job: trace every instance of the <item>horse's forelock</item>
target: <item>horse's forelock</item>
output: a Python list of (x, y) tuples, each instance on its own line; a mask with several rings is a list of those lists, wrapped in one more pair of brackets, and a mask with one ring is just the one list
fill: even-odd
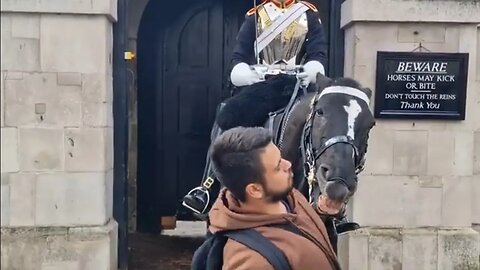
[(372, 92), (369, 88), (365, 88), (356, 80), (351, 78), (341, 77), (343, 78), (338, 78), (334, 80), (332, 80), (330, 85), (328, 86), (342, 86), (355, 88), (364, 92), (368, 97), (369, 98), (371, 98)]
[(355, 88), (360, 89), (362, 88), (361, 84), (357, 81), (353, 79), (349, 78), (345, 78), (341, 77), (343, 78), (338, 78), (332, 81), (330, 86), (343, 86)]
[[(317, 101), (323, 90), (333, 87), (343, 87), (356, 89), (366, 94), (367, 99), (363, 99), (367, 103), (360, 102), (360, 114), (355, 117), (355, 123), (351, 124), (362, 126), (366, 128), (370, 126), (371, 123), (374, 123), (374, 120), (369, 109), (369, 103), (368, 101), (371, 97), (371, 90), (362, 86), (357, 80), (350, 78), (342, 77), (331, 80), (329, 84), (324, 88), (320, 89), (319, 94), (313, 99), (310, 107), (315, 110), (329, 110), (333, 109), (338, 111), (338, 113), (333, 113), (327, 114), (333, 119), (330, 119), (329, 123), (335, 123), (335, 125), (330, 127), (332, 132), (338, 132), (337, 128), (343, 129), (348, 126), (347, 120), (348, 122), (349, 113), (345, 107), (346, 106), (348, 107), (355, 98), (348, 95), (325, 95), (326, 99), (322, 102), (317, 102), (314, 109), (314, 101)], [(369, 129), (361, 130), (361, 133), (368, 133)]]

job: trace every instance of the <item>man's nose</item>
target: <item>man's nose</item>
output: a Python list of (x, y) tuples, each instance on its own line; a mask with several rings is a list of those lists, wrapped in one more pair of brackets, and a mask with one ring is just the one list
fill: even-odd
[(283, 159), (285, 165), (283, 166), (285, 166), (285, 170), (289, 170), (290, 169), (292, 165), (290, 161)]

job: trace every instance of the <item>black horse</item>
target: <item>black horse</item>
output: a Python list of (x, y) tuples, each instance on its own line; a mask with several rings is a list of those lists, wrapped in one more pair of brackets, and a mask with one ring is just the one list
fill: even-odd
[[(314, 205), (320, 196), (325, 199), (328, 205), (338, 210), (338, 214), (319, 213), (326, 224), (334, 246), (336, 246), (336, 232), (350, 229), (337, 227), (337, 221), (345, 219), (345, 207), (349, 199), (357, 190), (358, 174), (363, 169), (370, 131), (376, 122), (369, 108), (371, 92), (368, 88), (363, 88), (357, 81), (347, 78), (330, 79), (319, 74), (315, 85), (311, 85), (308, 90), (300, 91), (298, 82), (295, 76), (285, 75), (277, 76), (263, 82), (249, 86), (236, 95), (225, 101), (218, 113), (216, 121), (218, 125), (216, 133), (237, 126), (266, 126), (274, 133), (275, 143), (280, 149), (284, 158), (292, 162), (295, 177), (294, 184)], [(207, 175), (214, 179), (211, 169)]]

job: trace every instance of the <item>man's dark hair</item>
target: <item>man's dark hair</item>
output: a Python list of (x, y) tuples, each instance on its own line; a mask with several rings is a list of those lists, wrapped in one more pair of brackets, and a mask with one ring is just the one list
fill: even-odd
[(267, 129), (260, 127), (236, 127), (226, 131), (217, 138), (213, 143), (210, 149), (210, 156), (215, 173), (220, 182), (239, 200), (243, 202), (246, 200), (245, 187), (251, 183), (263, 182), (264, 167), (260, 159), (260, 155), (264, 148), (272, 141), (272, 137)]

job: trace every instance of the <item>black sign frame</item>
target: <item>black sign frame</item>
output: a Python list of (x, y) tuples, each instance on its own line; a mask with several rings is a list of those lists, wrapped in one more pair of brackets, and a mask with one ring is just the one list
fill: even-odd
[[(469, 53), (443, 53), (403, 52), (377, 51), (377, 58), (376, 79), (375, 96), (375, 105), (374, 114), (376, 118), (385, 119), (434, 119), (457, 120), (465, 120), (466, 114), (466, 102), (468, 75)], [(386, 67), (386, 61), (455, 61), (459, 62), (459, 67), (455, 74), (457, 88), (455, 93), (458, 100), (456, 104), (455, 110), (442, 111), (422, 110), (412, 110), (392, 109), (386, 108), (385, 99), (387, 93), (387, 88), (389, 84), (386, 79), (388, 74)], [(408, 89), (401, 89), (402, 93), (406, 93)]]

